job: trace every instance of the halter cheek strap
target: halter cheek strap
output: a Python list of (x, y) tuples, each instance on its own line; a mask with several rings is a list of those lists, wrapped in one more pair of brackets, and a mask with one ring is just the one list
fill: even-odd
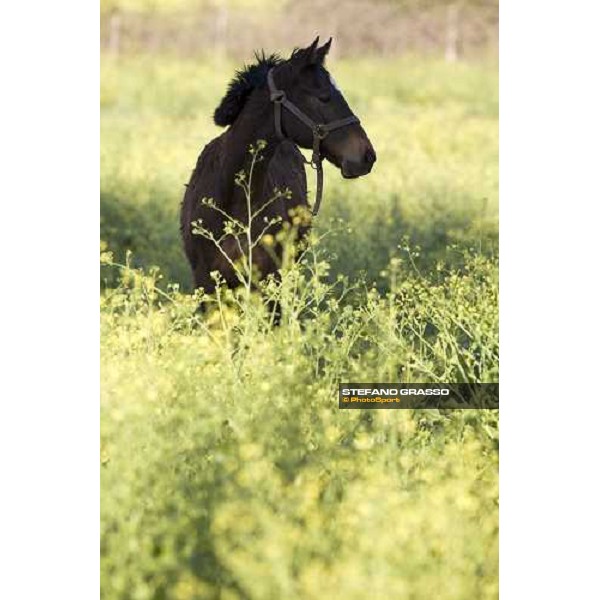
[(306, 164), (310, 165), (317, 171), (317, 185), (315, 202), (312, 211), (313, 216), (317, 215), (321, 204), (323, 189), (323, 176), (322, 159), (320, 151), (321, 141), (332, 131), (356, 123), (360, 123), (359, 119), (354, 115), (324, 124), (319, 124), (314, 121), (294, 104), (288, 100), (284, 91), (276, 88), (273, 77), (273, 69), (269, 69), (267, 79), (271, 101), (274, 105), (274, 121), (276, 134), (280, 140), (286, 139), (282, 129), (282, 106), (312, 130), (313, 137), (312, 156), (310, 161), (304, 159)]

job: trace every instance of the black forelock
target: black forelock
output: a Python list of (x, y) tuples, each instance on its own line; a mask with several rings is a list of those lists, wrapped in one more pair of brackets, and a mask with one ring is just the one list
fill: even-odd
[(242, 109), (252, 90), (266, 85), (267, 74), (270, 68), (274, 67), (285, 61), (278, 54), (265, 55), (264, 51), (254, 53), (256, 62), (236, 72), (234, 79), (230, 82), (226, 94), (217, 108), (214, 113), (214, 121), (216, 125), (224, 127), (230, 125), (235, 121)]

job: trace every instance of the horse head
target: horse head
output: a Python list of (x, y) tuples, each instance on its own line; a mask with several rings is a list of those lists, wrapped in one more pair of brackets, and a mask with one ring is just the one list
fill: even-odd
[[(339, 168), (344, 178), (353, 178), (368, 174), (371, 170), (376, 159), (376, 153), (365, 131), (349, 106), (341, 91), (326, 68), (324, 63), (332, 42), (331, 38), (323, 46), (318, 47), (318, 36), (311, 45), (306, 48), (295, 50), (289, 59), (271, 68), (271, 99), (277, 102), (284, 97), (288, 110), (281, 110), (281, 129), (284, 135), (301, 147), (315, 150), (315, 138), (319, 137), (319, 151), (322, 156)], [(319, 126), (321, 133), (315, 131)]]

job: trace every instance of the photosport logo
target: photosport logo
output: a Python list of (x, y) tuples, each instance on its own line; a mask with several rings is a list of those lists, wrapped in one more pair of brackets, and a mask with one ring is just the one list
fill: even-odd
[(339, 409), (408, 409), (431, 408), (458, 409), (499, 409), (499, 383), (479, 383), (437, 384), (422, 383), (418, 384), (396, 383), (339, 383)]

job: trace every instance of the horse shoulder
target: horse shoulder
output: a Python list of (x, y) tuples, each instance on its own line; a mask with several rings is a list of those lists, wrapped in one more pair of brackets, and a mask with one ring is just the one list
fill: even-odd
[(307, 204), (307, 183), (304, 159), (299, 149), (291, 142), (286, 140), (280, 143), (269, 164), (266, 184), (267, 188), (266, 193), (271, 193), (274, 188), (285, 189), (289, 189), (292, 195), (292, 199), (293, 205)]

